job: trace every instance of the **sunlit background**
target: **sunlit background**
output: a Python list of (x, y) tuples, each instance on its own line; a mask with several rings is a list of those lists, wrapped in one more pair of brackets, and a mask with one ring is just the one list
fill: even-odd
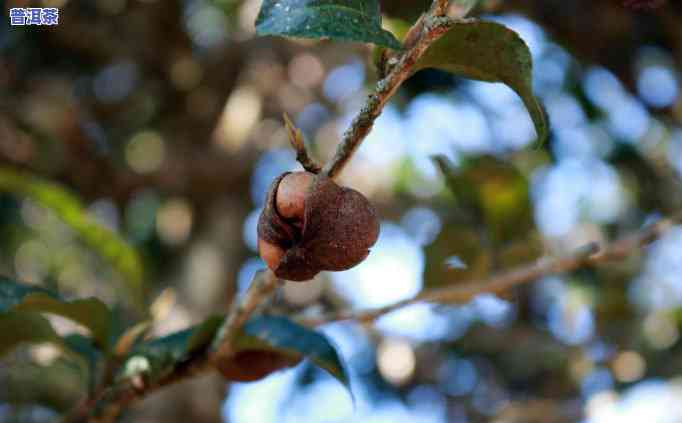
[[(253, 23), (260, 1), (215, 0), (15, 1), (6, 2), (5, 9), (33, 4), (61, 8), (60, 27), (15, 29), (0, 24), (0, 158), (3, 166), (21, 167), (63, 183), (79, 195), (97, 219), (132, 242), (143, 253), (155, 336), (182, 329), (227, 306), (263, 265), (256, 252), (256, 222), (272, 179), (284, 171), (300, 169), (289, 146), (280, 114), (287, 112), (309, 140), (316, 158), (328, 158), (375, 81), (369, 46), (254, 37)], [(545, 255), (565, 254), (589, 242), (609, 240), (631, 232), (678, 209), (682, 203), (681, 7), (675, 3), (653, 12), (633, 12), (607, 0), (592, 2), (484, 2), (478, 13), (515, 29), (529, 45), (535, 63), (534, 86), (552, 122), (550, 143), (536, 146), (534, 128), (520, 99), (505, 85), (461, 80), (435, 70), (418, 73), (389, 104), (340, 181), (370, 197), (382, 216), (380, 238), (366, 261), (350, 271), (322, 274), (307, 284), (287, 283), (274, 307), (280, 312), (315, 315), (338, 309), (379, 307), (412, 297), (425, 289), (477, 279)], [(285, 422), (682, 422), (682, 350), (679, 335), (682, 319), (682, 227), (675, 228), (640, 254), (617, 263), (544, 278), (502, 297), (483, 295), (464, 305), (414, 305), (384, 316), (371, 326), (345, 321), (320, 328), (338, 346), (350, 370), (354, 397), (324, 372), (305, 363), (253, 383), (226, 385), (216, 377), (193, 381), (157, 395), (132, 409), (130, 421), (223, 421), (236, 423)], [(77, 239), (53, 213), (30, 201), (0, 194), (0, 272), (77, 295), (96, 295), (110, 303), (126, 302), (114, 271)], [(79, 382), (57, 349), (39, 345), (21, 349), (0, 364), (0, 419), (47, 421), (77, 396)], [(432, 157), (444, 155), (457, 177), (476, 190), (477, 205), (450, 189)], [(61, 320), (54, 322), (62, 332), (81, 330)], [(560, 19), (583, 20), (581, 33)], [(38, 374), (45, 375), (43, 389), (33, 387)], [(391, 18), (405, 17), (388, 7)]]

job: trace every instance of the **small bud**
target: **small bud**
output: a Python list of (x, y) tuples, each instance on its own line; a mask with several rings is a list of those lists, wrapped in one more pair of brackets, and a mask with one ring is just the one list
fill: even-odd
[(284, 173), (273, 182), (263, 212), (258, 221), (259, 253), (270, 269), (280, 278), (295, 281), (309, 280), (322, 270), (335, 271), (346, 270), (362, 262), (369, 253), (369, 248), (376, 242), (379, 232), (379, 223), (374, 209), (368, 200), (359, 192), (349, 188), (340, 187), (325, 175), (316, 175), (306, 172)]

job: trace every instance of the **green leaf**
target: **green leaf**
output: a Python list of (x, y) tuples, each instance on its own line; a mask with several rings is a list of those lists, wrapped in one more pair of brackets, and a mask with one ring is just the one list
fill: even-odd
[(258, 35), (271, 35), (346, 41), (366, 42), (394, 49), (400, 49), (402, 44), (389, 32), (382, 29), (378, 0), (264, 0), (256, 22), (256, 31)]
[(189, 341), (195, 328), (193, 327), (182, 331), (176, 332), (166, 336), (148, 341), (140, 344), (133, 349), (126, 360), (123, 366), (123, 377), (130, 377), (136, 374), (144, 374), (152, 380), (156, 380), (173, 371), (177, 365), (189, 356)]
[(263, 350), (279, 352), (293, 356), (308, 358), (315, 364), (328, 372), (350, 390), (350, 384), (347, 371), (335, 347), (326, 336), (318, 332), (300, 325), (284, 317), (268, 316), (259, 316), (250, 319), (244, 326), (242, 332), (235, 340), (237, 351), (246, 350)]
[(532, 92), (532, 57), (527, 46), (517, 33), (499, 23), (484, 21), (469, 20), (456, 23), (450, 31), (431, 45), (416, 65), (414, 69), (435, 68), (445, 70), (466, 78), (490, 82), (502, 82), (514, 90), (522, 99), (534, 123), (539, 143), (543, 143), (548, 135), (548, 126), (544, 110)]
[(190, 338), (189, 338), (187, 347), (189, 352), (194, 352), (203, 349), (211, 344), (216, 334), (223, 323), (225, 317), (222, 315), (213, 315), (200, 324), (195, 327)]
[(88, 246), (106, 259), (125, 279), (136, 302), (141, 301), (142, 291), (142, 262), (136, 250), (114, 232), (98, 223), (89, 215), (76, 197), (59, 185), (49, 182), (26, 173), (17, 171), (6, 167), (0, 167), (0, 190), (28, 198), (40, 205), (51, 210), (66, 224), (75, 230)]
[(123, 368), (123, 377), (129, 377), (137, 373), (144, 373), (153, 380), (157, 379), (173, 371), (178, 364), (184, 361), (193, 354), (209, 346), (223, 321), (225, 316), (214, 315), (208, 318), (202, 323), (184, 330), (173, 333), (163, 337), (144, 342), (134, 347), (130, 353)]
[[(291, 358), (308, 358), (316, 365), (326, 370), (334, 377), (350, 389), (349, 377), (340, 357), (331, 343), (324, 335), (299, 325), (284, 317), (261, 316), (250, 319), (235, 338), (234, 354), (245, 352), (260, 352), (267, 351), (280, 353)], [(154, 381), (172, 372), (177, 365), (184, 362), (198, 352), (206, 349), (211, 344), (224, 320), (224, 316), (212, 316), (199, 325), (166, 336), (142, 343), (132, 350), (123, 366), (122, 378), (142, 374)]]
[(64, 344), (73, 352), (85, 360), (91, 369), (94, 369), (101, 357), (101, 351), (95, 347), (91, 338), (75, 333), (65, 336), (63, 339)]
[(62, 346), (62, 340), (52, 327), (49, 321), (44, 317), (37, 313), (10, 312), (0, 314), (0, 346), (0, 356), (4, 355), (22, 343), (36, 343), (51, 342)]
[(84, 365), (84, 372), (83, 374), (88, 383), (88, 388), (90, 392), (94, 392), (97, 383), (98, 375), (98, 366), (102, 361), (102, 354), (98, 348), (96, 347), (91, 338), (75, 333), (67, 335), (63, 338), (63, 342), (70, 352), (77, 356), (81, 360)]
[(56, 314), (74, 321), (89, 329), (92, 337), (102, 349), (108, 348), (111, 329), (111, 314), (107, 306), (96, 298), (79, 299), (71, 301), (65, 300), (58, 295), (43, 288), (22, 284), (0, 276), (0, 313), (25, 311), (30, 312)]

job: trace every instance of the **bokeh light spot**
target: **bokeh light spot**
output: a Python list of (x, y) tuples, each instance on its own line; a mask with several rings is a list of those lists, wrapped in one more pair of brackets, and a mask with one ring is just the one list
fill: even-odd
[(126, 146), (125, 152), (126, 160), (129, 166), (135, 171), (142, 174), (150, 173), (158, 170), (163, 163), (165, 156), (165, 148), (164, 141), (159, 133), (152, 131), (144, 131), (134, 135), (130, 140)]
[(385, 339), (380, 343), (377, 353), (377, 362), (379, 371), (384, 378), (391, 383), (397, 385), (401, 385), (407, 382), (413, 374), (416, 366), (416, 358), (413, 350), (410, 344), (405, 341), (393, 339)]
[(175, 198), (169, 200), (158, 209), (156, 221), (159, 237), (166, 243), (170, 245), (179, 245), (185, 242), (189, 237), (191, 231), (193, 219), (193, 212), (190, 204), (182, 198)]

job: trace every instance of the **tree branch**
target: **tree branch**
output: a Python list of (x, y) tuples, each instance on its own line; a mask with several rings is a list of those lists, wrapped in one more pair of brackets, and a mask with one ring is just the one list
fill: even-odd
[(232, 342), (237, 332), (260, 305), (265, 303), (275, 291), (279, 284), (279, 280), (270, 269), (259, 271), (255, 276), (248, 290), (242, 299), (234, 302), (232, 307), (223, 325), (218, 333), (211, 358), (214, 362), (220, 360), (229, 359), (233, 352), (232, 347)]
[(104, 422), (115, 421), (121, 411), (134, 402), (166, 386), (194, 377), (204, 374), (215, 369), (215, 363), (220, 360), (229, 360), (233, 354), (232, 341), (239, 330), (260, 305), (266, 303), (280, 282), (270, 270), (261, 270), (254, 277), (245, 295), (240, 299), (234, 302), (220, 330), (212, 347), (193, 356), (185, 362), (179, 363), (172, 372), (154, 381), (146, 381), (143, 374), (132, 377), (111, 387), (101, 387), (97, 390), (99, 394), (93, 398), (82, 402), (74, 411), (63, 419), (63, 423), (72, 422), (95, 421)]
[[(420, 302), (441, 303), (463, 303), (482, 293), (498, 293), (518, 285), (531, 282), (543, 276), (571, 271), (582, 267), (601, 264), (626, 257), (659, 238), (671, 228), (682, 216), (663, 219), (643, 229), (639, 232), (602, 247), (595, 243), (588, 244), (569, 256), (551, 259), (547, 258), (498, 274), (487, 279), (437, 289), (427, 290), (415, 297), (382, 308), (360, 311), (345, 311), (330, 314), (317, 318), (296, 318), (299, 323), (309, 326), (315, 326), (339, 320), (356, 320), (360, 322), (368, 322), (400, 308)], [(231, 341), (238, 330), (248, 319), (274, 292), (279, 282), (270, 270), (258, 272), (243, 299), (235, 302), (219, 333), (215, 347), (190, 358), (187, 362), (180, 363), (172, 373), (152, 383), (147, 383), (140, 378), (133, 378), (105, 390), (101, 396), (81, 404), (71, 415), (64, 419), (65, 422), (80, 422), (88, 420), (92, 416), (97, 416), (95, 421), (113, 421), (126, 406), (163, 387), (212, 371), (216, 360), (229, 359), (232, 353)]]
[[(82, 403), (63, 421), (74, 422), (88, 420), (95, 415), (99, 421), (112, 421), (129, 404), (160, 388), (203, 373), (214, 368), (215, 363), (220, 360), (229, 360), (232, 354), (232, 341), (237, 332), (255, 310), (268, 299), (278, 285), (278, 280), (270, 270), (257, 274), (245, 296), (241, 300), (234, 303), (211, 349), (196, 356), (186, 363), (180, 363), (172, 373), (152, 383), (145, 382), (142, 377), (134, 377), (111, 387), (101, 387), (97, 390), (100, 394)], [(378, 82), (374, 93), (370, 95), (367, 102), (344, 135), (343, 139), (333, 159), (321, 170), (331, 177), (339, 173), (367, 135), (386, 103), (402, 83), (411, 73), (414, 66), (430, 44), (436, 40), (450, 28), (454, 21), (445, 16), (448, 0), (434, 0), (430, 10), (419, 22), (415, 29), (419, 34), (397, 61), (387, 76)], [(297, 153), (297, 159), (306, 170), (316, 173), (320, 171), (319, 166), (308, 156), (301, 134), (285, 115), (285, 121), (292, 145)]]
[(440, 0), (436, 0), (428, 13), (421, 18), (413, 28), (420, 33), (412, 45), (406, 45), (407, 49), (397, 60), (386, 77), (377, 82), (374, 92), (370, 94), (365, 105), (345, 132), (334, 156), (321, 171), (332, 178), (338, 175), (343, 169), (372, 128), (375, 121), (381, 113), (386, 103), (395, 93), (399, 87), (411, 74), (415, 65), (430, 45), (450, 29), (455, 21), (444, 15), (446, 9), (441, 6), (448, 3)]
[(637, 250), (662, 236), (680, 217), (661, 220), (645, 228), (636, 234), (623, 238), (601, 248), (597, 243), (589, 244), (581, 248), (575, 253), (566, 257), (552, 259), (545, 257), (531, 264), (524, 265), (493, 276), (484, 280), (478, 280), (437, 289), (426, 290), (415, 297), (384, 307), (360, 311), (343, 311), (314, 318), (297, 318), (299, 323), (309, 326), (316, 326), (326, 323), (343, 320), (356, 320), (360, 322), (370, 322), (384, 315), (396, 310), (416, 303), (425, 302), (446, 304), (451, 303), (465, 303), (481, 293), (497, 293), (502, 292), (514, 286), (534, 281), (543, 276), (571, 271), (585, 266), (594, 265), (626, 257)]

